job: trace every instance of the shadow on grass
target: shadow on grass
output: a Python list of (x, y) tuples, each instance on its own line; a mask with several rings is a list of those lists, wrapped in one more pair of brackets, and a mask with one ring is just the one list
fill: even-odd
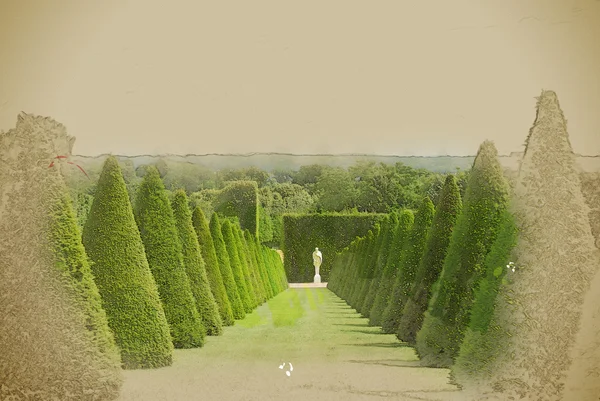
[(371, 365), (377, 365), (393, 367), (414, 368), (424, 368), (419, 360), (414, 361), (398, 360), (392, 360), (390, 359), (386, 360), (348, 360), (344, 362)]
[(356, 343), (352, 344), (343, 344), (341, 345), (348, 346), (369, 347), (391, 348), (402, 348), (409, 347), (409, 345), (405, 343)]
[(380, 330), (342, 330), (340, 331), (348, 332), (359, 333), (371, 335), (382, 335), (387, 334)]
[(365, 323), (366, 324), (345, 323), (334, 323), (331, 325), (335, 326), (339, 326), (356, 327), (360, 327), (364, 328), (373, 327), (375, 326), (369, 326), (369, 325)]

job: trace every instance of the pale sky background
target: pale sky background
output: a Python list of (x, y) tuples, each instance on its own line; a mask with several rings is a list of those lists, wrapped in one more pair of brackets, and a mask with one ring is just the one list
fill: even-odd
[(13, 128), (19, 111), (52, 117), (66, 125), (69, 133), (77, 137), (73, 153), (83, 155), (110, 153), (128, 155), (155, 154), (279, 152), (300, 153), (367, 153), (387, 155), (474, 155), (483, 139), (493, 139), (501, 155), (520, 150), (535, 117), (535, 98), (544, 89), (555, 90), (567, 119), (573, 150), (585, 155), (600, 154), (600, 0), (302, 0), (203, 1), (193, 0), (52, 0), (0, 0), (0, 130)]

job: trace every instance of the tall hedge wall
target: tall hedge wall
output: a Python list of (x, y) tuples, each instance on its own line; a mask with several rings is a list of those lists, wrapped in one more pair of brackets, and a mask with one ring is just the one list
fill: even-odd
[(323, 282), (327, 282), (335, 255), (348, 245), (357, 237), (365, 236), (378, 220), (385, 218), (385, 214), (344, 214), (329, 213), (329, 214), (283, 215), (283, 238), (284, 266), (289, 282), (312, 282), (314, 277), (314, 271), (312, 255), (316, 246), (323, 253), (323, 262), (320, 268), (320, 274)]

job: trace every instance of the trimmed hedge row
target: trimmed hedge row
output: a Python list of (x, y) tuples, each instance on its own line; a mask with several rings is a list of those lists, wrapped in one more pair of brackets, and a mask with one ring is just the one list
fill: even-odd
[(106, 160), (98, 182), (95, 196), (82, 235), (82, 241), (88, 255), (92, 261), (92, 271), (102, 299), (103, 307), (107, 314), (109, 326), (114, 334), (117, 345), (120, 349), (123, 368), (154, 368), (172, 365), (173, 345), (163, 306), (160, 300), (157, 285), (150, 270), (123, 177), (116, 158), (111, 156)]
[(420, 207), (415, 216), (414, 223), (401, 252), (398, 272), (390, 298), (382, 317), (382, 328), (385, 333), (389, 334), (397, 332), (402, 313), (410, 294), (415, 281), (416, 273), (423, 255), (427, 234), (432, 222), (435, 213), (434, 206), (430, 199), (427, 196), (422, 202)]
[(424, 363), (431, 366), (450, 367), (459, 350), (466, 327), (469, 322), (469, 314), (473, 301), (473, 294), (485, 272), (484, 267), (485, 258), (491, 248), (497, 234), (501, 217), (506, 207), (509, 189), (497, 157), (497, 150), (491, 141), (485, 141), (480, 147), (468, 180), (462, 213), (458, 217), (449, 246), (442, 272), (435, 286), (435, 292), (430, 302), (421, 330), (417, 335), (416, 348)]
[(364, 236), (373, 225), (385, 216), (381, 214), (333, 214), (283, 215), (284, 236), (282, 246), (285, 256), (284, 264), (288, 279), (292, 282), (312, 282), (314, 275), (312, 256), (315, 247), (319, 248), (323, 254), (323, 262), (320, 268), (320, 274), (323, 282), (328, 281), (334, 255), (350, 243), (358, 236)]
[(149, 166), (137, 193), (135, 208), (135, 216), (140, 232), (149, 265), (158, 286), (160, 296), (170, 328), (174, 346), (178, 348), (187, 348), (202, 347), (206, 331), (198, 312), (188, 277), (185, 268), (182, 255), (182, 247), (169, 199), (158, 171), (155, 166)]
[(191, 288), (199, 314), (208, 335), (215, 336), (221, 335), (223, 323), (219, 313), (218, 307), (207, 276), (206, 265), (201, 255), (200, 246), (198, 240), (192, 221), (192, 214), (188, 206), (188, 199), (185, 191), (182, 189), (175, 192), (172, 203), (173, 212), (176, 223), (180, 241), (182, 245), (182, 253), (184, 266), (189, 279)]
[(431, 297), (432, 287), (441, 273), (452, 233), (456, 220), (462, 208), (462, 203), (459, 189), (454, 175), (448, 175), (445, 180), (431, 226), (428, 233), (425, 248), (415, 278), (415, 282), (401, 316), (397, 334), (399, 339), (414, 346), (417, 332), (421, 329), (423, 319)]

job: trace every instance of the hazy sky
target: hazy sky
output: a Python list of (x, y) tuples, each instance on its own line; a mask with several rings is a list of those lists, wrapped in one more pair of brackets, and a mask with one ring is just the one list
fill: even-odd
[(566, 116), (574, 151), (584, 154), (600, 154), (600, 0), (302, 0), (203, 1), (193, 0), (0, 0), (0, 129), (7, 130), (14, 126), (19, 111), (50, 116), (66, 125), (69, 133), (77, 137), (74, 153), (88, 155), (112, 152), (117, 154), (290, 152), (295, 153), (370, 153), (404, 155), (473, 155), (483, 140), (492, 139), (502, 154), (520, 150), (535, 116), (535, 98), (544, 89), (555, 90)]

